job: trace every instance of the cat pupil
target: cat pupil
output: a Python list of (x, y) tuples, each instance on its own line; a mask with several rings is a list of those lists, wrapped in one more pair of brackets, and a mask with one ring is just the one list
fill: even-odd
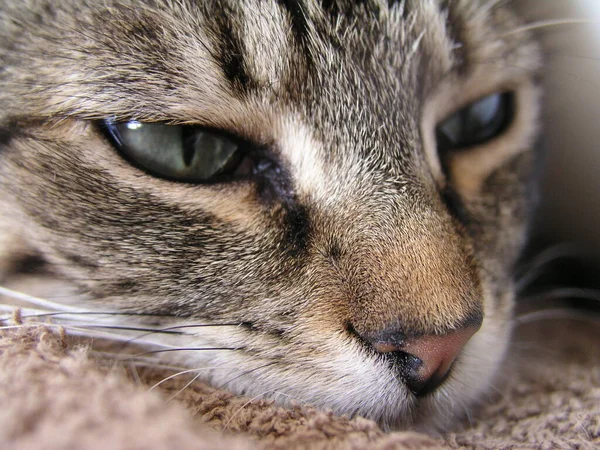
[(178, 181), (195, 182), (212, 182), (216, 176), (233, 174), (237, 168), (240, 158), (236, 158), (240, 145), (229, 137), (195, 126), (181, 126), (158, 123), (144, 123), (137, 121), (119, 123), (104, 121), (103, 126), (109, 139), (115, 148), (127, 159), (153, 175)]
[(189, 135), (184, 128), (182, 131), (183, 149), (183, 160), (186, 167), (191, 166), (193, 161), (196, 154), (196, 146), (197, 136), (194, 135), (190, 136)]
[(472, 103), (451, 116), (437, 127), (436, 131), (438, 147), (441, 150), (457, 150), (482, 144), (498, 136), (506, 130), (510, 124), (513, 112), (513, 97), (512, 93), (496, 93)]

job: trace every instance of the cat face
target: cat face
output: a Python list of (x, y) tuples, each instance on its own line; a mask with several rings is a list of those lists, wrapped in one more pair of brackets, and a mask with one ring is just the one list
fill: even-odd
[(524, 238), (537, 116), (538, 92), (535, 81), (540, 64), (537, 47), (519, 27), (519, 21), (498, 2), (456, 1), (359, 2), (263, 1), (89, 3), (13, 2), (2, 7), (0, 125), (4, 127), (0, 165), (4, 241), (22, 239), (64, 277), (80, 288), (79, 305), (149, 315), (152, 322), (224, 325), (200, 328), (170, 342), (187, 347), (229, 348), (233, 350), (193, 351), (177, 357), (191, 367), (211, 366), (205, 377), (240, 393), (268, 395), (284, 403), (290, 399), (378, 420), (383, 426), (442, 425), (481, 395), (492, 381), (507, 344), (513, 293), (511, 270)]

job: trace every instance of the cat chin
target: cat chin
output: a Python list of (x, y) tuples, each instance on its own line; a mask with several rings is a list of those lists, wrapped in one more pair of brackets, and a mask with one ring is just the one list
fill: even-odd
[(379, 359), (366, 356), (355, 349), (350, 349), (347, 353), (341, 352), (328, 355), (324, 352), (322, 356), (292, 361), (284, 361), (261, 370), (269, 362), (257, 361), (255, 357), (231, 356), (218, 355), (217, 361), (212, 360), (210, 365), (228, 367), (237, 366), (241, 368), (227, 373), (217, 370), (210, 374), (209, 381), (215, 386), (223, 386), (234, 393), (252, 398), (268, 398), (285, 407), (302, 404), (333, 412), (338, 415), (361, 416), (374, 420), (386, 428), (406, 427), (412, 424), (417, 403), (415, 398), (384, 362)]
[[(204, 375), (213, 385), (253, 399), (271, 399), (283, 406), (304, 404), (350, 417), (361, 416), (375, 421), (385, 430), (413, 429), (434, 434), (447, 430), (461, 418), (470, 416), (470, 411), (494, 381), (494, 375), (498, 370), (505, 352), (508, 329), (488, 320), (466, 346), (454, 365), (448, 379), (438, 389), (420, 399), (410, 392), (398, 376), (381, 357), (373, 356), (358, 345), (343, 339), (336, 343), (332, 340), (324, 344), (319, 352), (298, 350), (299, 343), (283, 350), (263, 351), (253, 355), (237, 352), (198, 355), (190, 354), (185, 364), (192, 367), (217, 367)], [(226, 341), (236, 341), (231, 335)]]

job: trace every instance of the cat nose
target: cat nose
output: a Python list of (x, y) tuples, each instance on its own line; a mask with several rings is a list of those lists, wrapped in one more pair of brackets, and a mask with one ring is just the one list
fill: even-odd
[(408, 388), (417, 396), (423, 396), (433, 391), (444, 382), (454, 361), (468, 341), (478, 330), (481, 324), (481, 319), (475, 323), (471, 321), (468, 325), (441, 335), (432, 334), (413, 337), (408, 337), (400, 330), (388, 330), (378, 333), (361, 335), (362, 339), (366, 340), (377, 353), (385, 354), (390, 358), (398, 368)]

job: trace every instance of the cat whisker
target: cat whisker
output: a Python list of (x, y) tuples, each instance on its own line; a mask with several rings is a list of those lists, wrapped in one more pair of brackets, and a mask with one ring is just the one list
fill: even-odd
[(149, 334), (159, 333), (179, 335), (189, 335), (189, 333), (181, 332), (174, 330), (156, 329), (141, 327), (126, 326), (112, 325), (84, 324), (77, 323), (77, 327), (83, 328), (104, 329), (110, 329), (126, 331), (139, 331), (148, 332), (141, 336), (143, 337)]
[(533, 267), (540, 266), (564, 257), (579, 257), (593, 254), (588, 248), (584, 247), (581, 243), (569, 241), (570, 242), (563, 242), (552, 245), (543, 249), (530, 259), (520, 264), (517, 268), (517, 270), (528, 270)]
[(141, 356), (151, 354), (170, 352), (196, 351), (236, 351), (241, 350), (241, 348), (227, 347), (177, 347), (173, 348), (167, 348), (158, 350), (154, 350), (146, 351), (133, 356)]
[(146, 316), (145, 314), (135, 313), (110, 312), (106, 311), (88, 311), (66, 312), (39, 312), (43, 310), (17, 307), (12, 305), (0, 305), (0, 311), (5, 310), (3, 311), (9, 312), (9, 308), (16, 309), (20, 309), (27, 313), (22, 316), (24, 318), (53, 318), (51, 317), (63, 318), (71, 316), (142, 316)]
[(227, 323), (225, 324), (202, 324), (180, 325), (173, 326), (156, 329), (147, 329), (147, 332), (140, 335), (132, 338), (128, 341), (123, 343), (123, 348), (119, 351), (123, 351), (129, 344), (135, 344), (139, 340), (153, 334), (162, 333), (169, 334), (169, 332), (174, 332), (171, 334), (177, 334), (184, 336), (194, 336), (193, 333), (180, 332), (178, 333), (177, 330), (191, 328), (206, 328), (224, 326), (234, 326), (236, 327), (240, 325), (240, 323)]
[(542, 20), (523, 25), (507, 32), (502, 34), (501, 37), (504, 37), (519, 33), (530, 31), (537, 30), (549, 27), (561, 26), (568, 25), (591, 24), (596, 25), (600, 24), (600, 20), (596, 20), (577, 18), (565, 18), (561, 19), (554, 19)]
[(246, 402), (238, 409), (232, 414), (223, 427), (222, 434), (227, 430), (229, 425), (234, 418), (242, 411), (249, 405), (256, 400), (265, 395), (273, 393), (290, 398), (296, 400), (300, 401), (301, 403), (305, 403), (303, 400), (288, 394), (280, 392), (276, 390), (269, 390), (261, 393), (253, 397)]
[(550, 320), (573, 320), (580, 321), (596, 325), (600, 325), (600, 316), (590, 316), (589, 312), (565, 308), (554, 308), (552, 309), (540, 310), (520, 315), (514, 318), (514, 323), (518, 326), (525, 324), (541, 321)]
[(214, 366), (210, 367), (196, 368), (183, 370), (164, 378), (160, 381), (156, 383), (148, 389), (148, 392), (153, 390), (162, 384), (170, 380), (185, 374), (204, 371), (209, 370), (216, 370), (235, 369), (235, 367), (225, 367)]
[(229, 326), (238, 327), (242, 325), (242, 323), (237, 323), (233, 322), (235, 323), (214, 323), (216, 324), (211, 323), (203, 324), (181, 325), (173, 326), (165, 328), (163, 329), (166, 330), (173, 330), (191, 328), (203, 328), (212, 327)]
[[(100, 327), (75, 324), (31, 323), (20, 324), (1, 326), (0, 330), (7, 330), (31, 327), (37, 327), (42, 326), (65, 331), (70, 337), (79, 337), (87, 339), (104, 339), (113, 342), (121, 342), (127, 345), (131, 344), (133, 341), (130, 336), (124, 336), (119, 334), (101, 331), (106, 328), (127, 329), (127, 327), (118, 328), (116, 327)], [(173, 350), (172, 346), (151, 341), (136, 339), (135, 342), (138, 345), (158, 347), (167, 350)]]
[[(130, 340), (130, 338), (128, 337), (112, 333), (104, 333), (83, 328), (73, 325), (46, 323), (25, 323), (20, 324), (0, 326), (0, 330), (11, 330), (37, 327), (41, 326), (59, 330), (64, 330), (70, 336), (75, 337), (79, 337), (87, 339), (107, 339), (111, 341), (119, 342), (125, 340)], [(142, 343), (146, 345), (155, 343), (145, 342)]]
[[(189, 373), (200, 372), (174, 394), (167, 399), (167, 401), (171, 401), (196, 381), (202, 374), (201, 372), (205, 370), (222, 369), (230, 369), (232, 368), (220, 366), (222, 367), (213, 367), (199, 368), (184, 370), (165, 378), (151, 387), (149, 390), (150, 391), (167, 381), (181, 375)], [(275, 391), (267, 391), (251, 399), (247, 402), (237, 411), (232, 416), (234, 416), (246, 406), (261, 396), (273, 392), (289, 397), (294, 398), (290, 395)], [(247, 371), (246, 371), (223, 384), (226, 384), (240, 377), (265, 367), (272, 365), (274, 363), (268, 363)], [(227, 425), (226, 423), (225, 428), (226, 430)]]
[(497, 395), (499, 396), (504, 400), (506, 400), (506, 392), (502, 389), (499, 387), (498, 387), (496, 383), (490, 383), (489, 388), (490, 386), (490, 390), (494, 391), (496, 396)]
[(89, 354), (95, 358), (106, 359), (113, 361), (124, 362), (124, 363), (133, 364), (137, 367), (146, 367), (154, 370), (155, 369), (173, 372), (184, 370), (186, 369), (185, 367), (168, 364), (166, 364), (158, 358), (146, 357), (140, 357), (115, 355), (113, 352), (107, 351), (90, 350)]
[(269, 391), (265, 391), (253, 397), (245, 403), (231, 415), (225, 424), (224, 424), (222, 432), (223, 433), (227, 430), (229, 425), (234, 418), (247, 406), (264, 395), (274, 392), (270, 390)]
[(6, 326), (2, 326), (1, 325), (0, 330), (9, 330), (20, 329), (25, 327), (28, 325), (10, 325)]
[[(176, 347), (166, 344), (143, 339), (141, 338), (147, 335), (161, 332), (161, 330), (155, 330), (138, 327), (133, 327), (91, 324), (81, 324), (77, 323), (73, 324), (37, 323), (36, 322), (2, 326), (0, 330), (7, 330), (42, 326), (65, 331), (68, 336), (89, 339), (102, 339), (112, 343), (123, 343), (122, 348), (110, 353), (112, 357), (116, 357), (129, 345), (134, 344), (141, 347), (150, 348), (159, 348), (155, 350), (149, 350), (133, 356), (141, 356), (149, 354), (172, 351), (178, 351), (187, 350), (184, 348)], [(103, 330), (114, 330), (118, 330), (129, 331), (148, 330), (149, 332), (134, 338), (110, 332), (103, 332)], [(212, 350), (212, 348), (192, 348), (195, 350)], [(182, 335), (187, 335), (187, 333), (180, 333), (174, 332), (171, 334)], [(224, 350), (230, 348), (214, 348), (215, 350)], [(126, 359), (131, 358), (129, 355)]]
[[(6, 305), (0, 304), (0, 312), (11, 313), (18, 309), (25, 313), (20, 316), (24, 319), (50, 318), (55, 317), (59, 319), (71, 319), (71, 316), (116, 316), (153, 317), (167, 317), (171, 318), (174, 316), (159, 316), (151, 314), (120, 312), (98, 311), (83, 311), (61, 312), (42, 312), (43, 310), (28, 308), (24, 308), (12, 305)], [(154, 332), (164, 332), (181, 329), (192, 328), (200, 328), (226, 326), (232, 326), (237, 327), (243, 324), (240, 322), (234, 322), (232, 323), (212, 323), (185, 325), (180, 325), (154, 329), (150, 328), (139, 328), (140, 332), (144, 330)], [(0, 320), (9, 320), (10, 316), (0, 317)], [(91, 325), (100, 326), (96, 324), (89, 324)]]
[(66, 312), (77, 312), (78, 309), (59, 303), (53, 302), (49, 300), (43, 299), (4, 287), (0, 286), (0, 295), (15, 299), (26, 303), (44, 308)]
[(201, 375), (201, 373), (199, 373), (196, 375), (187, 383), (180, 389), (174, 394), (170, 396), (167, 400), (167, 402), (171, 402), (174, 399), (186, 389), (194, 383)]
[(17, 307), (18, 306), (0, 304), (0, 312), (5, 313), (10, 315), (0, 317), (0, 322), (14, 320), (15, 314), (19, 315), (19, 321), (24, 318), (35, 316), (39, 314), (41, 310), (37, 309)]
[[(101, 337), (117, 343), (122, 343), (123, 348), (114, 350), (116, 355), (125, 349), (124, 348), (133, 343), (146, 346), (154, 343), (143, 338), (152, 334), (167, 334), (183, 336), (193, 334), (185, 330), (198, 328), (228, 326), (241, 326), (239, 322), (221, 324), (217, 323), (191, 324), (184, 324), (167, 327), (156, 328), (139, 326), (127, 326), (102, 323), (103, 316), (114, 317), (125, 316), (148, 317), (157, 318), (156, 314), (145, 314), (125, 312), (116, 312), (79, 310), (36, 297), (27, 294), (2, 287), (0, 293), (17, 300), (43, 308), (44, 309), (30, 308), (23, 308), (13, 305), (0, 305), (0, 311), (10, 313), (10, 316), (1, 317), (0, 321), (15, 321), (15, 314), (18, 314), (18, 322), (27, 319), (53, 318), (58, 323), (50, 324), (55, 327), (60, 325), (71, 335), (87, 338)], [(101, 330), (115, 330), (122, 331), (143, 332), (143, 334), (133, 337), (120, 335), (113, 333), (97, 333)], [(84, 316), (100, 318), (100, 323), (82, 323), (79, 318)], [(20, 323), (11, 328), (21, 327)], [(61, 311), (53, 311), (56, 309), (64, 309)]]
[(245, 371), (238, 375), (224, 382), (217, 387), (218, 389), (222, 389), (228, 384), (248, 374), (266, 367), (272, 366), (276, 363), (273, 361), (246, 371)]
[(223, 324), (202, 324), (180, 325), (173, 326), (157, 329), (146, 329), (147, 333), (141, 335), (131, 339), (131, 343), (135, 342), (137, 339), (145, 337), (155, 333), (176, 334), (182, 335), (193, 336), (193, 333), (180, 332), (176, 331), (179, 330), (193, 328), (207, 328), (225, 326), (232, 326), (236, 327), (240, 326), (240, 323), (227, 323)]
[(579, 258), (587, 256), (591, 256), (591, 252), (578, 243), (572, 242), (560, 243), (544, 249), (528, 260), (519, 264), (514, 270), (515, 274), (517, 291), (520, 292), (529, 285), (542, 274), (544, 269), (550, 264), (562, 258)]
[(566, 288), (557, 288), (526, 296), (519, 297), (520, 302), (534, 303), (538, 302), (543, 303), (552, 300), (559, 300), (563, 299), (576, 300), (587, 300), (599, 303), (600, 307), (600, 290), (598, 289), (571, 287)]
[[(35, 319), (45, 317), (53, 317), (58, 318), (59, 323), (43, 323), (43, 325), (49, 325), (66, 327), (70, 330), (77, 329), (109, 330), (132, 331), (143, 331), (145, 333), (133, 339), (129, 338), (129, 341), (138, 340), (150, 334), (159, 333), (178, 335), (191, 335), (188, 333), (174, 329), (157, 329), (145, 327), (126, 326), (91, 323), (82, 323), (72, 316), (95, 314), (91, 312), (83, 312), (73, 313), (69, 312), (47, 313), (32, 313), (33, 310), (24, 310), (20, 308), (4, 305), (0, 305), (0, 310), (14, 313), (19, 310), (18, 318), (19, 322), (25, 319)], [(38, 326), (42, 323), (33, 322), (26, 324), (18, 324), (14, 326), (6, 326), (1, 328), (7, 329), (30, 325)], [(0, 317), (0, 322), (13, 319), (12, 315), (10, 316)], [(106, 313), (96, 313), (102, 315)], [(22, 311), (26, 312), (24, 315)]]

